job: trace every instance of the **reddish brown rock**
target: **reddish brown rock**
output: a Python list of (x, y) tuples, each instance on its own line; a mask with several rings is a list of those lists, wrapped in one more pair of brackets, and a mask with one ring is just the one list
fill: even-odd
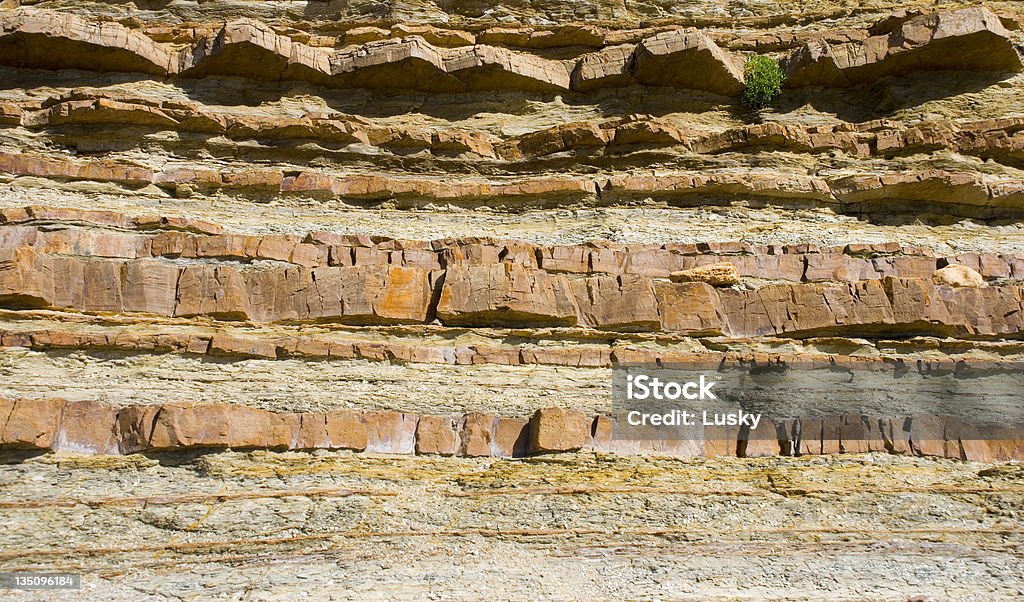
[(633, 275), (621, 275), (619, 276), (599, 276), (572, 280), (571, 286), (579, 313), (581, 325), (619, 330), (634, 330), (638, 331), (657, 330), (660, 325), (658, 302), (650, 280), (644, 277)]
[(366, 430), (366, 452), (402, 454), (415, 454), (416, 428), (419, 416), (395, 411), (373, 411), (364, 413), (362, 417)]
[(128, 454), (148, 450), (155, 419), (161, 408), (159, 405), (146, 405), (144, 406), (129, 406), (118, 410), (117, 414), (118, 436), (119, 448), (122, 454)]
[(288, 422), (281, 416), (267, 411), (224, 403), (195, 405), (169, 404), (161, 406), (154, 419), (148, 445), (150, 449), (169, 449), (184, 447), (284, 448), (291, 444), (292, 434), (288, 427)]
[(51, 445), (52, 449), (57, 452), (112, 455), (120, 453), (118, 443), (117, 412), (113, 407), (93, 401), (69, 401), (64, 404), (58, 432)]
[(696, 335), (708, 335), (722, 333), (725, 329), (725, 312), (720, 302), (718, 291), (706, 283), (674, 283), (656, 282), (655, 289), (658, 301), (661, 323), (663, 330), (687, 332)]
[(633, 74), (638, 82), (648, 85), (673, 87), (707, 91), (726, 96), (737, 96), (743, 89), (743, 70), (737, 59), (717, 46), (707, 35), (701, 32), (676, 30), (661, 33), (643, 40), (635, 49), (632, 67)]
[(246, 320), (250, 318), (251, 312), (245, 281), (241, 273), (231, 266), (191, 265), (182, 269), (177, 288), (177, 301), (173, 315), (186, 317), (204, 315), (227, 320)]
[(536, 411), (530, 421), (529, 453), (576, 451), (587, 445), (591, 437), (591, 421), (581, 412), (559, 408), (544, 408)]
[(491, 456), (497, 422), (497, 418), (489, 414), (473, 412), (465, 415), (460, 424), (460, 436), (461, 442), (460, 455), (471, 457), (482, 457)]
[(551, 275), (542, 270), (532, 270), (506, 263), (500, 265), (449, 268), (446, 272), (436, 315), (446, 324), (465, 326), (487, 325), (534, 326), (574, 325), (577, 321), (576, 309), (568, 282), (560, 275)]
[(496, 423), (492, 445), (492, 455), (496, 457), (526, 457), (529, 452), (529, 442), (530, 424), (528, 420), (516, 418), (499, 418)]
[[(407, 424), (406, 415), (395, 412), (372, 412), (361, 415), (351, 410), (338, 410), (325, 413), (326, 442), (325, 447), (333, 449), (346, 449), (356, 451), (379, 451), (388, 452), (392, 447), (398, 450), (409, 448), (410, 428), (414, 434), (415, 422), (411, 427)], [(403, 450), (395, 453), (411, 453)], [(313, 424), (318, 424), (315, 418)]]
[(61, 416), (66, 402), (62, 399), (46, 398), (44, 399), (25, 399), (5, 400), (0, 403), (0, 420), (3, 420), (0, 441), (4, 446), (20, 448), (49, 448), (57, 440)]
[(451, 456), (458, 452), (460, 447), (455, 424), (452, 419), (444, 416), (436, 416), (426, 415), (420, 417), (416, 432), (416, 453), (420, 455), (434, 455)]
[(325, 448), (330, 448), (330, 443), (327, 431), (327, 419), (326, 414), (320, 413), (304, 412), (306, 413), (288, 414), (284, 416), (286, 422), (291, 433), (290, 449), (303, 450)]
[(247, 337), (230, 335), (216, 332), (211, 338), (208, 353), (212, 355), (222, 355), (236, 357), (249, 357), (256, 358), (277, 359), (277, 346), (275, 341), (256, 336)]
[[(911, 452), (915, 455), (926, 456), (947, 457), (946, 425), (948, 417), (929, 415), (911, 416), (909, 428), (909, 443)], [(959, 457), (958, 442), (957, 447), (955, 457)]]
[(173, 315), (176, 303), (177, 287), (180, 270), (178, 266), (152, 261), (130, 261), (124, 264), (122, 271), (123, 286), (122, 291), (122, 306), (124, 311), (148, 313), (164, 316)]
[(897, 419), (884, 419), (880, 420), (881, 433), (886, 450), (891, 453), (902, 454), (907, 454), (911, 453), (910, 437), (912, 419), (908, 418), (901, 418)]
[(30, 248), (23, 247), (15, 249), (0, 249), (0, 303), (7, 307), (41, 307), (52, 306), (54, 302), (54, 284), (52, 267), (46, 256), (40, 256)]

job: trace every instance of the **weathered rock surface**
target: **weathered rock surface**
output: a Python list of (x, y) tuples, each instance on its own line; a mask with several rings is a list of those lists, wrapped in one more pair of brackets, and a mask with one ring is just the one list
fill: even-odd
[[(328, 591), (359, 600), (398, 591), (415, 598), (695, 598), (748, 597), (1010, 599), (1019, 594), (1015, 469), (1023, 451), (1017, 391), (1024, 359), (1024, 108), (1020, 57), (1022, 9), (1013, 3), (957, 7), (806, 4), (796, 13), (772, 3), (731, 2), (415, 3), (82, 3), (76, 0), (20, 6), (0, 5), (0, 171), (0, 448), (5, 516), (0, 571), (83, 572), (85, 599), (260, 597), (293, 600)], [(754, 385), (786, 380), (787, 394), (770, 402), (763, 428), (709, 425), (687, 439), (628, 437), (607, 391), (614, 367), (625, 363), (743, 373)], [(740, 106), (744, 60), (755, 53), (781, 60), (790, 80), (770, 107), (755, 113)], [(873, 393), (842, 397), (847, 384)]]
[(0, 14), (0, 62), (20, 67), (58, 69), (78, 69), (137, 72), (159, 75), (176, 72), (175, 56), (167, 47), (154, 41), (142, 33), (116, 23), (106, 22), (98, 23), (70, 14), (30, 9), (18, 9)]
[(937, 283), (955, 287), (982, 287), (987, 286), (982, 275), (975, 270), (969, 267), (961, 265), (950, 265), (937, 270), (932, 279)]
[(649, 85), (661, 85), (708, 91), (726, 96), (737, 95), (743, 88), (743, 70), (739, 61), (720, 48), (707, 36), (700, 32), (688, 32), (674, 31), (660, 34), (644, 40), (638, 45), (634, 55), (632, 72), (638, 82)]
[[(215, 74), (246, 77), (261, 80), (300, 80), (322, 85), (441, 92), (512, 89), (533, 92), (549, 92), (570, 89), (585, 91), (634, 83), (684, 88), (735, 97), (743, 88), (742, 62), (701, 31), (674, 29), (657, 33), (633, 45), (609, 46), (567, 64), (499, 46), (469, 43), (467, 34), (438, 35), (436, 29), (409, 28), (393, 30), (403, 37), (389, 38), (390, 32), (367, 36), (349, 35), (347, 42), (366, 42), (356, 49), (335, 49), (301, 42), (251, 18), (233, 19), (220, 27), (181, 31), (188, 45), (157, 42), (145, 34), (116, 23), (91, 21), (75, 15), (25, 7), (4, 15), (1, 44), (11, 49), (3, 61), (11, 66), (56, 69), (74, 68), (197, 77)], [(788, 59), (789, 86), (826, 85), (854, 85), (913, 71), (942, 69), (972, 71), (1018, 72), (1023, 67), (1005, 28), (994, 14), (979, 7), (924, 15), (908, 19), (888, 33), (842, 44), (814, 40)], [(480, 37), (485, 41), (516, 42), (517, 36), (493, 34)], [(514, 45), (534, 47), (538, 45), (519, 41)]]
[(739, 283), (740, 279), (739, 273), (735, 266), (729, 263), (718, 263), (687, 270), (683, 270), (671, 273), (669, 278), (674, 282), (703, 282), (718, 287), (727, 286), (731, 286)]
[(826, 43), (810, 43), (789, 60), (786, 86), (795, 87), (810, 85), (837, 86), (870, 83), (881, 78), (923, 71), (949, 70), (1007, 72), (1015, 72), (1021, 70), (1021, 60), (999, 18), (986, 9), (978, 7), (914, 17), (905, 21), (889, 34), (870, 37), (863, 41), (833, 46)]
[(1009, 425), (988, 433), (951, 416), (921, 415), (897, 419), (842, 415), (786, 422), (767, 427), (768, 437), (735, 429), (705, 429), (703, 438), (691, 440), (637, 440), (614, 436), (616, 419), (607, 416), (589, 417), (580, 411), (555, 407), (538, 409), (529, 419), (501, 418), (482, 412), (467, 413), (457, 423), (448, 417), (385, 411), (282, 414), (231, 404), (169, 404), (115, 408), (92, 401), (66, 401), (62, 399), (0, 399), (0, 415), (6, 417), (0, 429), (0, 447), (33, 449), (50, 448), (58, 452), (111, 455), (196, 448), (339, 449), (380, 453), (478, 457), (523, 457), (529, 454), (564, 453), (585, 448), (622, 454), (650, 454), (689, 457), (717, 455), (710, 450), (736, 448), (742, 457), (879, 452), (941, 457), (984, 462), (1024, 459), (1024, 439), (1019, 425)]
[[(151, 238), (59, 237), (18, 229), (8, 238), (10, 246), (0, 250), (0, 301), (8, 308), (50, 308), (103, 313), (137, 312), (172, 317), (202, 317), (259, 322), (322, 321), (361, 325), (425, 323), (435, 317), (448, 326), (579, 326), (621, 331), (668, 330), (698, 335), (717, 332), (735, 336), (833, 334), (867, 334), (886, 329), (900, 333), (970, 336), (1014, 335), (1022, 331), (1022, 288), (1014, 282), (989, 286), (985, 279), (1021, 278), (1020, 258), (967, 254), (939, 260), (925, 255), (900, 256), (901, 246), (846, 246), (841, 253), (788, 249), (804, 257), (788, 274), (775, 255), (729, 255), (729, 246), (701, 249), (681, 247), (542, 249), (513, 242), (405, 242), (343, 248), (345, 240), (322, 236), (307, 244), (286, 238), (263, 238), (228, 235), (199, 236), (169, 231)], [(101, 255), (138, 257), (153, 253), (177, 257), (289, 260), (301, 264), (295, 267), (241, 265), (228, 261), (185, 263), (150, 258), (112, 259)], [(275, 357), (273, 345), (213, 337), (211, 353)], [(798, 281), (736, 290), (662, 285), (656, 277), (726, 286), (738, 283), (740, 273), (762, 279)], [(613, 274), (568, 278), (560, 272), (593, 269)], [(37, 253), (35, 249), (76, 253), (97, 251), (102, 257)], [(399, 267), (407, 260), (424, 267)], [(730, 252), (755, 251), (741, 245)], [(935, 272), (938, 262), (951, 264)]]
[(577, 321), (576, 309), (568, 281), (562, 276), (505, 263), (494, 265), (451, 269), (446, 271), (436, 313), (444, 323), (454, 325), (481, 325), (488, 324), (545, 326), (574, 325)]

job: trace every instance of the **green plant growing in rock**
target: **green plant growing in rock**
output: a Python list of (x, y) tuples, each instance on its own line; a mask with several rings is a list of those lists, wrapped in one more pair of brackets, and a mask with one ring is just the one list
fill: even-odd
[(784, 76), (778, 62), (774, 59), (761, 55), (756, 55), (748, 58), (745, 64), (744, 71), (745, 86), (741, 99), (743, 104), (748, 107), (757, 110), (767, 107), (775, 97), (781, 93), (781, 86), (784, 80)]

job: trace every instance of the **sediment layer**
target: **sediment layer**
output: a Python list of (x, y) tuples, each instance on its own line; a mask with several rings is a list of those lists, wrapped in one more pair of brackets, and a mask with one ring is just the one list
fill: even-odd
[[(21, 67), (54, 69), (73, 68), (190, 77), (227, 75), (274, 80), (300, 80), (323, 85), (346, 87), (381, 87), (432, 92), (453, 92), (509, 88), (532, 91), (582, 90), (640, 84), (696, 89), (724, 95), (737, 95), (744, 85), (740, 61), (702, 32), (669, 30), (644, 38), (632, 48), (619, 46), (571, 61), (555, 60), (482, 43), (470, 43), (448, 48), (437, 46), (416, 33), (335, 50), (327, 46), (312, 46), (274, 32), (268, 25), (251, 19), (233, 20), (219, 29), (161, 32), (176, 43), (157, 42), (144, 33), (113, 22), (93, 21), (71, 14), (24, 8), (4, 13), (0, 39), (5, 64)], [(1019, 72), (1023, 66), (999, 17), (980, 7), (908, 18), (885, 34), (834, 46), (809, 43), (786, 60), (790, 86), (854, 85), (920, 70), (966, 70), (1005, 73)], [(457, 42), (470, 41), (455, 34)], [(196, 41), (183, 45), (189, 35)]]
[(514, 457), (584, 450), (622, 454), (672, 455), (681, 457), (758, 456), (883, 452), (987, 462), (1024, 459), (1024, 445), (1015, 426), (981, 430), (954, 417), (925, 415), (893, 419), (852, 415), (830, 416), (744, 426), (701, 426), (702, 438), (672, 439), (635, 439), (616, 435), (616, 418), (605, 416), (592, 417), (575, 410), (543, 407), (527, 418), (505, 418), (478, 412), (455, 417), (386, 411), (361, 412), (342, 410), (324, 413), (279, 414), (232, 404), (150, 405), (115, 408), (92, 401), (70, 401), (54, 398), (0, 400), (0, 414), (6, 417), (0, 431), (0, 445), (6, 448), (107, 455), (206, 448), (301, 450), (344, 449), (358, 452), (479, 457)]

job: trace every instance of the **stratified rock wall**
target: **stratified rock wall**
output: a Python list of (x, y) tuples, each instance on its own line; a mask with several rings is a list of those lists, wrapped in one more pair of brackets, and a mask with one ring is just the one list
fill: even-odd
[[(0, 539), (0, 571), (69, 571), (67, 550), (96, 549), (77, 558), (94, 598), (135, 600), (248, 595), (262, 599), (403, 597), (543, 599), (680, 597), (1012, 599), (1021, 592), (1019, 462), (1024, 454), (1019, 394), (1024, 364), (1024, 12), (1016, 2), (881, 5), (868, 3), (636, 2), (333, 2), (0, 1), (0, 457), (10, 529)], [(793, 385), (761, 427), (710, 424), (685, 438), (622, 435), (626, 426), (609, 393), (617, 370), (631, 364), (742, 375), (753, 386)], [(742, 106), (746, 60), (757, 54), (777, 60), (786, 77), (781, 94), (761, 111)], [(275, 586), (253, 585), (253, 566), (271, 573), (297, 558), (310, 573), (309, 588), (294, 587), (293, 566)], [(864, 386), (863, 400), (842, 397), (830, 378)], [(702, 532), (708, 522), (732, 513), (745, 522)], [(199, 585), (180, 585), (183, 562)]]

